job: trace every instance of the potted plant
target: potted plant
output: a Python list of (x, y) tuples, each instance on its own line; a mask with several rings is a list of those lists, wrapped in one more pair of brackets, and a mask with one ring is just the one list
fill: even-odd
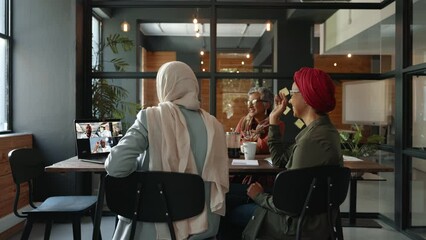
[[(111, 84), (107, 79), (101, 78), (92, 80), (92, 115), (94, 118), (103, 119), (111, 118), (124, 119), (126, 112), (133, 114), (138, 111), (140, 107), (139, 104), (124, 101), (128, 95), (128, 91), (123, 87)], [(105, 50), (109, 48), (113, 54), (119, 54), (119, 49), (126, 51), (131, 51), (134, 45), (132, 40), (125, 36), (118, 34), (112, 34), (107, 37), (105, 42), (98, 43), (98, 48), (93, 57), (95, 58), (96, 62), (92, 67), (92, 72), (103, 72), (106, 63), (112, 64), (115, 70), (124, 73), (129, 64), (121, 58), (114, 58), (107, 60), (103, 59)]]
[(356, 124), (352, 125), (352, 130), (348, 131), (339, 131), (339, 132), (343, 155), (353, 156), (359, 158), (371, 156), (377, 151), (379, 144), (384, 141), (384, 137), (376, 134), (371, 135), (364, 139), (362, 133), (363, 127)]

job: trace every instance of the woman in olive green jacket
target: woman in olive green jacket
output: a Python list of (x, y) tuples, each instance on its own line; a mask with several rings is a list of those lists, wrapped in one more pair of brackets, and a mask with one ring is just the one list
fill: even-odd
[[(296, 137), (295, 144), (286, 147), (282, 143), (278, 126), (279, 118), (286, 108), (288, 104), (286, 97), (281, 92), (275, 98), (275, 107), (270, 116), (270, 124), (268, 144), (274, 165), (293, 169), (311, 167), (323, 165), (343, 165), (343, 160), (338, 132), (330, 120), (327, 113), (333, 110), (335, 106), (334, 85), (329, 75), (318, 69), (308, 68), (302, 68), (294, 74), (294, 82), (290, 92), (291, 98), (289, 102), (292, 106), (294, 116), (302, 119), (306, 126)], [(264, 193), (263, 188), (259, 183), (252, 183), (247, 190), (247, 194), (258, 206), (243, 233), (243, 239), (285, 239), (295, 234), (297, 219), (277, 209), (274, 205), (270, 194)], [(328, 239), (327, 218), (325, 214), (306, 218), (303, 228), (304, 234), (317, 240)]]

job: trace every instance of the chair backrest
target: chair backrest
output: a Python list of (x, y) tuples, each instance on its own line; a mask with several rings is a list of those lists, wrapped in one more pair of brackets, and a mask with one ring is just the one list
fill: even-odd
[(18, 207), (21, 189), (20, 184), (27, 182), (28, 184), (28, 202), (32, 208), (37, 208), (33, 201), (33, 180), (44, 172), (44, 167), (43, 158), (41, 154), (38, 150), (31, 148), (20, 148), (9, 151), (8, 156), (13, 180), (16, 186), (16, 191), (13, 208), (14, 214), (18, 217), (22, 218), (26, 218), (27, 214), (18, 212)]
[(38, 150), (31, 148), (21, 148), (15, 149), (10, 151), (8, 155), (12, 174), (13, 179), (16, 184), (20, 184), (29, 181), (40, 175), (44, 172), (44, 167), (43, 158), (41, 154)]
[(174, 235), (174, 230), (171, 221), (176, 221), (189, 218), (198, 215), (204, 210), (205, 202), (204, 184), (203, 180), (199, 175), (184, 173), (150, 171), (135, 172), (127, 177), (121, 178), (117, 178), (107, 175), (105, 181), (105, 187), (106, 201), (108, 206), (111, 211), (117, 214), (134, 220), (148, 222), (168, 222), (171, 235)]
[(273, 201), (275, 206), (291, 215), (298, 216), (305, 210), (305, 215), (314, 215), (328, 212), (331, 203), (331, 207), (337, 208), (342, 204), (346, 197), (348, 190), (350, 178), (350, 169), (338, 166), (321, 166), (284, 171), (279, 173), (276, 178), (274, 185), (273, 196)]

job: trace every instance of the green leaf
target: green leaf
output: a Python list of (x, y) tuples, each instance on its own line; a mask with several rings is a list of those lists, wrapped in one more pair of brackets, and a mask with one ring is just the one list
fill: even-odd
[[(92, 82), (92, 113), (93, 117), (101, 119), (112, 118), (118, 118), (123, 119), (127, 112), (133, 116), (137, 114), (137, 109), (141, 109), (140, 104), (122, 101), (128, 97), (128, 91), (124, 88), (109, 83), (109, 81), (105, 79), (94, 79)], [(92, 72), (102, 72), (105, 68), (105, 63), (112, 64), (115, 70), (115, 71), (124, 72), (129, 65), (123, 58), (117, 57), (108, 60), (104, 60), (103, 55), (105, 49), (109, 48), (113, 54), (119, 54), (121, 49), (125, 51), (131, 51), (134, 45), (132, 40), (125, 36), (117, 33), (115, 34), (111, 34), (106, 37), (106, 41), (98, 44), (94, 59), (96, 59), (96, 64), (92, 68)]]
[(365, 142), (361, 142), (363, 139), (362, 130), (363, 130), (362, 126), (355, 124), (351, 128), (355, 131), (351, 132), (343, 131), (339, 132), (340, 139), (342, 151), (343, 154), (346, 155), (358, 157), (365, 157), (373, 155), (378, 149), (379, 144), (384, 141), (384, 137), (377, 135), (372, 135), (367, 138)]

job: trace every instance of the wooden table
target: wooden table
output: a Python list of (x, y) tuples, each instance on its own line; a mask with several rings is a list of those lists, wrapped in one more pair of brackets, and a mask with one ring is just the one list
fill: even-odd
[(45, 167), (46, 172), (64, 173), (71, 172), (91, 172), (99, 174), (100, 178), (96, 209), (94, 220), (94, 225), (93, 230), (92, 239), (97, 240), (100, 236), (100, 227), (102, 215), (102, 211), (104, 200), (104, 180), (106, 175), (106, 171), (103, 164), (98, 164), (87, 162), (83, 162), (76, 156), (70, 158), (52, 165)]
[(371, 176), (371, 174), (362, 174), (365, 173), (373, 173), (375, 174), (379, 172), (392, 172), (395, 170), (393, 168), (388, 166), (377, 163), (372, 161), (365, 160), (363, 161), (344, 161), (344, 166), (349, 168), (353, 174), (352, 175), (350, 183), (349, 198), (349, 210), (348, 221), (342, 221), (342, 226), (347, 227), (366, 227), (381, 228), (381, 226), (374, 221), (369, 220), (371, 219), (366, 219), (362, 221), (356, 219), (357, 190), (357, 185), (358, 181), (382, 181), (386, 180), (376, 175)]
[(275, 175), (284, 170), (283, 168), (279, 168), (272, 165), (267, 161), (263, 159), (271, 156), (267, 155), (256, 155), (256, 159), (258, 160), (259, 164), (258, 166), (238, 165), (232, 165), (232, 160), (234, 159), (229, 159), (228, 165), (229, 169), (229, 174), (244, 174), (251, 175), (249, 174), (264, 175)]
[[(106, 173), (104, 165), (81, 161), (77, 156), (75, 156), (65, 160), (46, 167), (44, 171), (49, 172), (63, 173), (70, 172), (92, 172), (100, 175), (98, 198), (94, 222), (93, 234), (92, 239), (98, 239), (100, 235), (100, 226), (102, 215), (102, 211), (104, 200), (104, 180)], [(257, 155), (256, 157), (259, 161), (259, 166), (231, 165), (232, 159), (229, 159), (229, 174), (257, 174), (274, 175), (284, 170), (284, 169), (273, 166), (264, 160), (269, 155)], [(370, 161), (345, 161), (344, 166), (350, 168), (352, 173), (367, 173), (388, 172), (392, 172), (393, 168)], [(357, 186), (357, 182), (364, 179), (356, 174), (351, 179), (349, 197), (349, 225), (346, 226), (357, 226), (356, 221), (356, 208)]]

